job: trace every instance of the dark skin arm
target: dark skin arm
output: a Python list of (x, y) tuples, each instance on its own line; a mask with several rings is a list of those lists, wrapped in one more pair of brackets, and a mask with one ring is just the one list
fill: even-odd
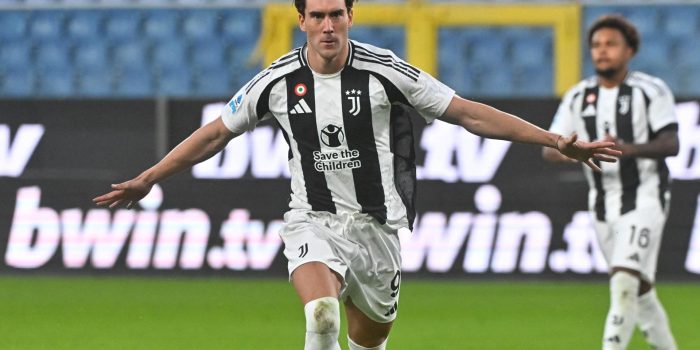
[(642, 144), (625, 143), (608, 134), (605, 135), (604, 141), (614, 142), (616, 144), (612, 147), (621, 151), (623, 158), (649, 158), (658, 159), (677, 155), (679, 151), (679, 141), (677, 131), (673, 130), (666, 130), (657, 135), (652, 141)]

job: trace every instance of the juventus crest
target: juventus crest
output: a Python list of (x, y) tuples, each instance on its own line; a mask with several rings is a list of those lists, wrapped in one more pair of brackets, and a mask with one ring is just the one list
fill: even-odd
[(354, 90), (346, 90), (346, 94), (347, 98), (351, 103), (351, 107), (349, 111), (348, 109), (348, 113), (352, 114), (353, 116), (357, 116), (360, 112), (361, 109), (360, 98), (362, 91), (353, 89)]

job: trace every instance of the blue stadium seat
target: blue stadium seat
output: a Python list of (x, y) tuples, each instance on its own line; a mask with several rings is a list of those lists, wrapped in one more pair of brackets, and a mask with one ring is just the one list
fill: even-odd
[(537, 66), (523, 67), (516, 73), (514, 93), (519, 96), (528, 97), (539, 97), (552, 96), (554, 93), (553, 82), (552, 65), (541, 65)]
[(138, 68), (130, 68), (123, 70), (118, 73), (114, 82), (114, 90), (115, 95), (125, 97), (146, 97), (154, 95), (154, 86), (152, 74), (147, 68), (143, 67)]
[(626, 17), (634, 24), (642, 37), (643, 38), (652, 35), (659, 30), (661, 24), (660, 17), (660, 11), (646, 7), (630, 7), (629, 13)]
[(511, 63), (517, 66), (533, 67), (544, 65), (551, 65), (552, 61), (552, 44), (550, 38), (542, 37), (522, 37), (512, 43), (511, 52)]
[(156, 94), (166, 96), (183, 97), (188, 96), (193, 92), (191, 91), (192, 85), (192, 75), (188, 68), (184, 67), (173, 68), (162, 70), (158, 76), (158, 79), (156, 87)]
[(224, 16), (221, 25), (221, 35), (226, 38), (232, 39), (238, 41), (257, 41), (260, 31), (260, 9), (248, 9), (240, 8), (235, 10), (231, 10), (224, 12)]
[(28, 26), (28, 12), (24, 11), (0, 11), (0, 40), (9, 40), (24, 39)]
[(141, 12), (136, 10), (112, 10), (106, 14), (105, 30), (107, 37), (111, 40), (127, 41), (136, 39), (140, 34), (140, 30)]
[(672, 46), (668, 37), (660, 35), (656, 35), (641, 39), (642, 40), (638, 54), (635, 57), (633, 61), (641, 65), (650, 66), (658, 65), (659, 66), (667, 66), (672, 60), (671, 54), (672, 52)]
[(669, 6), (665, 8), (665, 19), (663, 27), (664, 33), (676, 37), (685, 37), (689, 39), (696, 38), (700, 35), (700, 10), (697, 9), (697, 6)]
[(110, 70), (86, 70), (77, 74), (77, 86), (76, 91), (80, 96), (95, 97), (108, 97), (112, 96), (112, 90), (113, 80)]
[(144, 28), (143, 30), (147, 37), (158, 40), (162, 40), (176, 38), (179, 32), (180, 16), (177, 11), (169, 10), (154, 10), (147, 13), (144, 20)]
[(172, 40), (156, 44), (153, 49), (151, 61), (153, 65), (158, 68), (173, 68), (187, 65), (186, 47), (183, 41), (178, 41)]
[(212, 10), (194, 10), (192, 11), (188, 11), (183, 19), (182, 28), (184, 35), (191, 39), (201, 39), (213, 37), (218, 29), (218, 25), (219, 17), (218, 13)]
[(45, 42), (37, 46), (35, 52), (35, 65), (40, 69), (62, 69), (70, 67), (70, 47), (66, 43), (58, 41), (52, 42)]
[(201, 97), (229, 97), (235, 88), (230, 85), (230, 78), (227, 71), (209, 68), (204, 68), (195, 76), (194, 85), (194, 95)]
[(0, 41), (0, 61), (2, 64), (0, 67), (0, 71), (15, 68), (29, 67), (30, 61), (32, 49), (32, 45), (29, 41), (23, 40), (8, 41)]
[(693, 98), (697, 97), (700, 90), (700, 69), (696, 68), (694, 69), (684, 70), (685, 72), (679, 80), (677, 89), (674, 92), (676, 96), (682, 97)]
[(79, 44), (75, 47), (73, 55), (74, 61), (74, 65), (79, 68), (92, 71), (106, 69), (110, 63), (107, 45), (102, 41), (92, 41)]
[(504, 61), (507, 53), (506, 49), (506, 45), (503, 39), (497, 36), (491, 36), (493, 37), (480, 38), (471, 42), (469, 55), (468, 59), (470, 64), (481, 65), (491, 65), (498, 64)]
[(62, 69), (46, 70), (38, 76), (38, 95), (46, 97), (66, 97), (74, 94), (75, 86), (75, 78), (72, 70), (65, 67)]
[(29, 32), (33, 39), (45, 41), (54, 41), (63, 39), (65, 36), (65, 30), (64, 21), (65, 17), (63, 11), (47, 10), (40, 10), (35, 12), (29, 23)]
[(700, 57), (700, 42), (696, 37), (692, 40), (686, 40), (684, 39), (675, 40), (675, 53), (672, 57), (674, 58), (674, 62), (676, 66), (683, 66), (696, 67), (700, 68), (700, 63), (697, 62)]
[(29, 96), (34, 93), (36, 78), (36, 74), (33, 69), (27, 67), (19, 68), (6, 71), (3, 75), (2, 84), (0, 84), (1, 92), (2, 96), (14, 97)]
[(79, 41), (87, 41), (100, 40), (102, 37), (102, 24), (103, 20), (102, 15), (103, 11), (85, 10), (78, 10), (74, 11), (71, 11), (67, 20), (67, 32), (70, 38)]
[(217, 68), (226, 66), (225, 59), (225, 44), (217, 40), (206, 40), (204, 41), (195, 43), (190, 46), (190, 60), (195, 68), (206, 68), (210, 67)]
[(482, 70), (479, 74), (477, 88), (478, 94), (482, 96), (507, 97), (514, 95), (514, 74), (508, 66), (501, 66), (495, 69), (488, 69)]
[(119, 68), (127, 68), (127, 67), (136, 69), (139, 68), (146, 67), (148, 62), (148, 48), (144, 43), (136, 41), (128, 42), (117, 44), (113, 47), (113, 54), (112, 54), (115, 65)]

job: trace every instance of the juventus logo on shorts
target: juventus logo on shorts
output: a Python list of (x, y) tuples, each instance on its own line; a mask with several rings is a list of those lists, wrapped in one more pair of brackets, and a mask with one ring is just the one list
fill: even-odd
[(297, 249), (300, 251), (299, 258), (301, 258), (305, 257), (308, 253), (308, 243), (306, 243), (302, 245)]

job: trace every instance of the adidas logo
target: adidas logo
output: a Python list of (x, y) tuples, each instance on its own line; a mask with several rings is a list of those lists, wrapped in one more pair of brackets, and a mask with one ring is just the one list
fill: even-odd
[(627, 258), (628, 260), (632, 260), (635, 261), (640, 262), (640, 257), (638, 253), (635, 253)]
[(584, 117), (591, 117), (596, 115), (596, 110), (594, 105), (592, 104), (590, 104), (583, 110), (582, 115)]
[(293, 109), (289, 111), (289, 114), (293, 115), (300, 114), (308, 114), (313, 113), (313, 112), (304, 99), (301, 99), (294, 107)]

